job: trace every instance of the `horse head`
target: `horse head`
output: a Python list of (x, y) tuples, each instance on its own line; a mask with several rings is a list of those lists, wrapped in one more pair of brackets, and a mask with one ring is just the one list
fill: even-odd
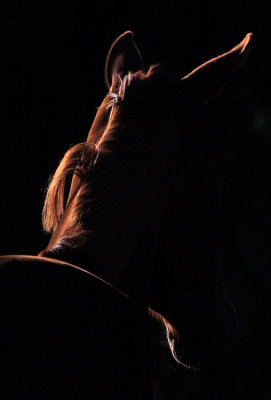
[[(231, 50), (205, 62), (183, 77), (178, 69), (161, 64), (153, 65), (145, 72), (142, 66), (142, 56), (136, 45), (131, 31), (127, 31), (114, 41), (107, 56), (105, 68), (105, 80), (109, 91), (98, 111), (87, 141), (71, 149), (64, 158), (57, 171), (49, 188), (44, 210), (45, 229), (54, 231), (50, 243), (42, 255), (70, 262), (96, 273), (140, 302), (149, 306), (152, 314), (164, 322), (173, 356), (178, 362), (188, 366), (201, 366), (216, 359), (233, 340), (236, 330), (235, 312), (224, 287), (220, 262), (220, 235), (222, 228), (223, 202), (220, 195), (220, 156), (213, 133), (206, 129), (201, 112), (203, 104), (219, 92), (221, 88), (247, 56), (251, 34), (247, 34), (243, 40)], [(64, 196), (65, 177), (71, 173), (75, 175), (68, 202), (65, 207)]]

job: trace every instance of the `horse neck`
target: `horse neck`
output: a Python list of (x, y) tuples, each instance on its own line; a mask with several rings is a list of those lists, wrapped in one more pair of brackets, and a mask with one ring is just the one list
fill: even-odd
[[(140, 142), (144, 139), (144, 133), (136, 131), (131, 127), (122, 131), (119, 141), (110, 140), (110, 149), (103, 150), (102, 148), (96, 163), (92, 170), (89, 182), (83, 182), (65, 212), (47, 248), (47, 256), (56, 257), (71, 262), (99, 275), (113, 284), (118, 284), (120, 277), (132, 258), (137, 248), (138, 239), (148, 222), (151, 207), (156, 197), (159, 186), (165, 170), (164, 153), (166, 148), (154, 151), (154, 141), (146, 139), (149, 132), (145, 132), (145, 143)], [(77, 210), (81, 210), (80, 223), (82, 230), (80, 234), (76, 234), (76, 225), (73, 221)], [(134, 271), (128, 272), (133, 275)]]

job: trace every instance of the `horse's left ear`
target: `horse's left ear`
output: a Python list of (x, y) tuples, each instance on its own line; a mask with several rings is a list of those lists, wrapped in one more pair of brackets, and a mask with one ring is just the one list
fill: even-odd
[(211, 97), (215, 96), (223, 86), (225, 82), (229, 79), (232, 74), (245, 60), (249, 51), (252, 33), (248, 33), (241, 42), (234, 47), (229, 51), (214, 58), (207, 61), (182, 78), (182, 81), (186, 81), (188, 85), (194, 87), (199, 97), (200, 103), (203, 103)]
[(119, 75), (120, 77), (126, 74), (130, 71), (135, 72), (142, 69), (142, 59), (141, 54), (136, 45), (134, 41), (134, 35), (132, 31), (126, 31), (115, 40), (111, 46), (106, 59), (105, 68), (105, 79), (107, 87), (110, 88), (115, 76)]

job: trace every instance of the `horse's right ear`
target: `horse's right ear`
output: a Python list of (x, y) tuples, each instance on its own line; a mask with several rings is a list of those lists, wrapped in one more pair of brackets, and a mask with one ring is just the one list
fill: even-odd
[(230, 78), (233, 73), (245, 60), (248, 54), (250, 46), (252, 33), (248, 33), (241, 42), (234, 47), (229, 51), (214, 58), (207, 61), (182, 78), (182, 82), (187, 82), (190, 86), (195, 88), (197, 93), (198, 101), (202, 103), (206, 102), (211, 97), (216, 95), (224, 85), (226, 81)]
[(134, 41), (134, 35), (132, 31), (126, 31), (115, 40), (111, 46), (106, 59), (105, 70), (105, 80), (108, 90), (111, 86), (115, 76), (119, 75), (120, 77), (126, 74), (130, 71), (135, 72), (142, 69), (142, 59), (141, 54), (136, 45)]

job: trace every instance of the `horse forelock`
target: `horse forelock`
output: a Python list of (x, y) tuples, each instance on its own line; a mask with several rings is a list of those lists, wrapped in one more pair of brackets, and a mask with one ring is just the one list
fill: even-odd
[[(117, 75), (114, 79), (108, 95), (109, 100), (106, 107), (107, 109), (112, 110), (116, 106), (120, 106), (123, 100), (131, 101), (131, 96), (133, 101), (137, 101), (139, 96), (140, 99), (145, 96), (147, 100), (149, 98), (155, 93), (155, 89), (157, 89), (156, 94), (159, 96), (155, 99), (157, 102), (157, 106), (160, 105), (163, 110), (166, 108), (166, 104), (160, 101), (160, 96), (164, 96), (161, 89), (159, 94), (159, 77), (161, 77), (160, 82), (170, 83), (168, 82), (175, 83), (181, 80), (179, 78), (180, 73), (175, 69), (162, 64), (152, 64), (147, 72), (140, 71), (134, 72), (128, 72), (125, 76)], [(167, 89), (168, 97), (172, 97), (172, 90), (173, 86), (172, 85)], [(157, 77), (158, 79), (152, 79)]]

